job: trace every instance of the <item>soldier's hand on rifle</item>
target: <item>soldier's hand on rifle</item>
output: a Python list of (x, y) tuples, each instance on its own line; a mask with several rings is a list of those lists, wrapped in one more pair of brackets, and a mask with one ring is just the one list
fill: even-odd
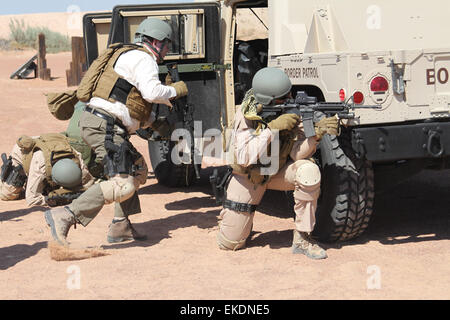
[(320, 140), (322, 139), (323, 135), (328, 134), (337, 136), (338, 134), (339, 136), (339, 119), (335, 116), (331, 117), (327, 117), (322, 119), (316, 123), (315, 124), (315, 130), (317, 139)]
[(167, 86), (172, 84), (173, 82), (172, 78), (170, 74), (171, 73), (168, 73), (165, 78), (165, 85), (167, 85)]
[(268, 127), (272, 130), (291, 130), (299, 123), (300, 119), (299, 115), (293, 114), (282, 114), (282, 115), (268, 123)]
[(158, 131), (159, 134), (163, 137), (169, 137), (172, 130), (169, 123), (166, 118), (158, 118), (151, 124), (151, 128), (154, 130)]
[(176, 95), (175, 99), (177, 99), (186, 96), (188, 93), (188, 89), (184, 81), (180, 81), (170, 84), (170, 86), (174, 87), (176, 91)]

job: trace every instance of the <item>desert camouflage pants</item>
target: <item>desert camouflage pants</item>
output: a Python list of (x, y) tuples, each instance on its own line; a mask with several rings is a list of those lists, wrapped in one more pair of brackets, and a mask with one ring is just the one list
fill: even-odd
[[(227, 199), (236, 202), (248, 204), (258, 205), (261, 201), (264, 194), (267, 189), (274, 190), (287, 191), (294, 190), (295, 229), (304, 232), (311, 232), (315, 224), (315, 213), (320, 190), (320, 172), (317, 166), (314, 164), (317, 169), (311, 166), (313, 164), (308, 160), (299, 160), (295, 162), (290, 161), (275, 175), (274, 175), (266, 185), (254, 185), (245, 175), (234, 174), (229, 184), (227, 191)], [(218, 239), (219, 243), (228, 241), (235, 244), (239, 247), (244, 245), (245, 241), (250, 234), (253, 224), (254, 213), (238, 212), (230, 209), (224, 208), (220, 214), (221, 221), (219, 227), (219, 232)], [(316, 183), (308, 186), (304, 185), (300, 179), (299, 170), (304, 164), (316, 171)]]

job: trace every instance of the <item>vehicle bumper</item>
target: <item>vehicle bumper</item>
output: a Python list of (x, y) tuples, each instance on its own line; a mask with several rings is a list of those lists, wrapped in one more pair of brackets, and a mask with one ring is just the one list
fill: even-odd
[(374, 162), (391, 161), (426, 158), (437, 159), (450, 156), (450, 122), (425, 122), (419, 123), (377, 127), (357, 128), (352, 128), (352, 146), (357, 156)]

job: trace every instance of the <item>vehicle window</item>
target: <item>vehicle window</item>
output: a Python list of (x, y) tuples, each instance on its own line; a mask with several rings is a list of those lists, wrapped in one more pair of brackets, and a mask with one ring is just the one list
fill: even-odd
[(167, 60), (182, 59), (196, 59), (205, 57), (204, 16), (204, 9), (192, 9), (190, 10), (177, 10), (151, 11), (121, 12), (121, 15), (127, 18), (128, 32), (130, 41), (134, 40), (134, 35), (140, 23), (148, 17), (153, 17), (161, 19), (167, 22), (171, 25), (173, 30), (171, 47), (169, 52), (165, 59)]

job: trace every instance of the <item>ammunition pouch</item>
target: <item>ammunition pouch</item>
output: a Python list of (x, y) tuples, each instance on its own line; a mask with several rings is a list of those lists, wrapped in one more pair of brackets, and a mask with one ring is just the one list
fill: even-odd
[(256, 211), (257, 205), (248, 204), (244, 203), (235, 202), (230, 200), (224, 200), (223, 205), (223, 207), (234, 211), (248, 213), (252, 213)]
[(1, 173), (0, 175), (1, 181), (9, 185), (19, 188), (23, 187), (27, 180), (27, 177), (23, 168), (21, 165), (13, 166), (12, 161), (12, 157), (7, 158), (4, 152), (1, 156), (3, 163), (1, 167)]

